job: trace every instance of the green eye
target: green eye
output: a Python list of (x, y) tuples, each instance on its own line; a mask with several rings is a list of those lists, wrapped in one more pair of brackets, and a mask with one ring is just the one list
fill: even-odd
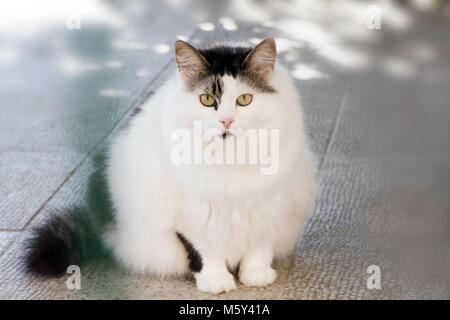
[(246, 106), (250, 104), (252, 101), (252, 95), (250, 94), (243, 94), (239, 96), (236, 101), (237, 101), (238, 105), (242, 106)]
[(213, 106), (215, 104), (215, 100), (214, 97), (208, 94), (204, 94), (200, 95), (200, 100), (203, 105), (209, 107)]

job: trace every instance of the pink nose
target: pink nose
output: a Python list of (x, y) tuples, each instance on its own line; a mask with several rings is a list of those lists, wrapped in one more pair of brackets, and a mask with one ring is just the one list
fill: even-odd
[(234, 121), (233, 119), (223, 119), (225, 120), (220, 120), (220, 121), (224, 126), (227, 129), (229, 129), (231, 125)]

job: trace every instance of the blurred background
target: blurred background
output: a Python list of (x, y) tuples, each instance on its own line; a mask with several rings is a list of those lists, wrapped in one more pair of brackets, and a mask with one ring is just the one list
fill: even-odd
[[(92, 268), (82, 276), (87, 278), (85, 290), (70, 292), (61, 280), (41, 281), (22, 274), (19, 261), (22, 241), (31, 227), (42, 221), (52, 212), (83, 203), (93, 166), (92, 155), (107, 144), (136, 108), (150, 96), (175, 68), (172, 49), (177, 38), (196, 45), (213, 40), (231, 40), (254, 45), (270, 35), (276, 39), (279, 61), (288, 67), (300, 95), (309, 142), (317, 160), (321, 192), (296, 252), (288, 262), (278, 262), (279, 280), (267, 289), (243, 288), (222, 297), (229, 298), (321, 299), (450, 298), (450, 2), (442, 0), (365, 1), (321, 0), (231, 0), (227, 1), (185, 0), (148, 1), (90, 0), (17, 0), (0, 3), (0, 298), (209, 298), (196, 290), (192, 281), (182, 279), (158, 281), (151, 278)], [(381, 289), (371, 289), (367, 287), (369, 265), (380, 266)]]

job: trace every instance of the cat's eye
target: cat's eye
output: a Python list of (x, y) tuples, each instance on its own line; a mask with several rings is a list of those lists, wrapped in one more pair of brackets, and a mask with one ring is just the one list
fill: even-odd
[(252, 95), (250, 94), (243, 94), (239, 96), (236, 101), (237, 101), (238, 105), (242, 106), (246, 106), (250, 104), (252, 101)]
[(203, 94), (201, 95), (200, 96), (200, 100), (203, 105), (207, 107), (211, 107), (215, 105), (216, 101), (215, 101), (214, 97), (208, 94)]

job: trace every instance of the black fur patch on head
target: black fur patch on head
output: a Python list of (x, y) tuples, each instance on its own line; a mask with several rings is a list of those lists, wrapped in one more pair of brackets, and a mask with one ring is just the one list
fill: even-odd
[(217, 102), (214, 106), (214, 107), (217, 111), (218, 104), (220, 104), (221, 99), (223, 92), (224, 85), (221, 76), (217, 75), (209, 75), (211, 76), (206, 76), (201, 80), (197, 80), (194, 87), (193, 86), (192, 91), (195, 88), (200, 88), (204, 91), (203, 92), (207, 93), (211, 95), (215, 98)]
[(244, 47), (220, 46), (198, 50), (186, 43), (181, 41), (177, 41), (176, 46), (176, 58), (179, 69), (183, 76), (185, 84), (187, 90), (192, 91), (197, 87), (214, 96), (219, 102), (223, 92), (223, 82), (221, 83), (221, 77), (228, 75), (246, 82), (250, 86), (262, 92), (269, 93), (273, 93), (277, 91), (270, 85), (268, 75), (275, 62), (276, 54), (275, 42), (270, 38), (262, 42), (254, 48)]
[(209, 63), (208, 72), (211, 75), (220, 75), (218, 76), (230, 75), (236, 78), (242, 71), (242, 65), (245, 59), (250, 52), (252, 48), (236, 47), (219, 46), (217, 47), (208, 49), (200, 50), (199, 51), (206, 59)]
[(219, 102), (220, 102), (222, 94), (223, 94), (223, 81), (221, 77), (216, 76), (214, 80), (211, 85), (211, 91), (213, 96), (217, 98)]
[[(244, 63), (246, 58), (252, 50), (251, 48), (241, 47), (229, 47), (221, 46), (209, 49), (199, 50), (199, 51), (209, 63), (207, 70), (209, 72), (201, 74), (203, 78), (199, 80), (205, 90), (212, 88), (218, 77), (219, 79), (225, 75), (229, 75), (235, 78), (239, 78), (245, 81), (250, 86), (260, 91), (267, 93), (274, 93), (275, 89), (266, 81), (268, 80), (257, 73), (253, 73)], [(221, 93), (220, 96), (214, 96), (220, 100)]]
[(184, 246), (188, 254), (189, 266), (190, 270), (195, 273), (197, 273), (201, 271), (203, 266), (202, 259), (200, 255), (196, 249), (193, 246), (182, 234), (177, 232), (177, 236)]

